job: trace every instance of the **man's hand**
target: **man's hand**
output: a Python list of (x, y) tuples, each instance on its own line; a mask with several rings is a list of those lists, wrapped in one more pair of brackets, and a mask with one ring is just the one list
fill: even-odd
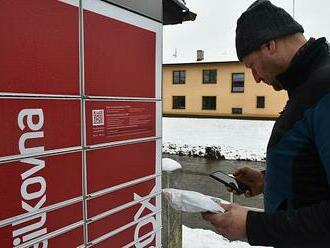
[[(254, 196), (255, 196), (262, 193), (264, 188), (264, 176), (260, 171), (246, 167), (242, 167), (244, 168), (237, 169), (233, 174), (236, 180), (242, 183), (247, 185), (250, 189), (245, 192), (245, 196), (249, 197)], [(228, 191), (233, 192), (233, 190), (229, 188), (228, 187)], [(235, 195), (236, 194), (238, 193), (234, 191)]]
[(247, 238), (246, 229), (246, 222), (247, 214), (248, 210), (245, 208), (237, 204), (219, 204), (227, 211), (223, 214), (205, 213), (202, 214), (203, 218), (208, 221), (216, 228), (217, 232), (231, 241), (236, 240), (244, 240)]

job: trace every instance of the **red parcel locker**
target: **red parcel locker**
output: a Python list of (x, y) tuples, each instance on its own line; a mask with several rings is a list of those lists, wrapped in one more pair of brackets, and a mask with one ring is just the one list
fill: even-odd
[(87, 190), (88, 194), (94, 193), (98, 191), (118, 185), (127, 182), (143, 177), (155, 174), (156, 160), (156, 141), (151, 141), (149, 142), (144, 142), (133, 144), (122, 145), (114, 147), (99, 149), (87, 151), (86, 157), (87, 163)]
[(0, 221), (17, 216), (22, 214), (34, 212), (48, 206), (82, 196), (82, 152), (70, 153), (43, 157), (23, 159), (19, 161), (0, 164), (0, 188), (1, 192), (0, 197), (0, 202), (7, 203), (1, 205), (0, 217)]
[(127, 243), (134, 241), (148, 233), (149, 233), (157, 229), (156, 219), (156, 215), (152, 215), (152, 213), (155, 213), (157, 209), (155, 205), (155, 199), (153, 198), (147, 200), (144, 202), (125, 209), (89, 224), (88, 225), (89, 240), (91, 241), (99, 237), (108, 233), (124, 226), (128, 224), (135, 225), (134, 222), (139, 220), (140, 226), (139, 223), (136, 227), (136, 232), (138, 232), (138, 235), (134, 235), (130, 234), (132, 236), (126, 236)]
[[(88, 218), (94, 218), (101, 214), (127, 204), (134, 204), (133, 206), (124, 209), (107, 217), (89, 224), (88, 226), (89, 236), (89, 242), (116, 229), (134, 222), (142, 218), (147, 214), (154, 213), (161, 207), (156, 204), (154, 197), (161, 192), (156, 183), (156, 151), (157, 141), (149, 141), (140, 143), (128, 144), (118, 146), (87, 151), (86, 155), (87, 165), (87, 190), (88, 194), (96, 193), (102, 190), (130, 182), (137, 179), (150, 176), (155, 176), (148, 180), (119, 189), (106, 194), (88, 200), (87, 204)], [(121, 242), (125, 242), (130, 243), (148, 233), (156, 230), (156, 217), (149, 217), (150, 221), (143, 226), (139, 225), (136, 230), (140, 230), (137, 234), (127, 231), (116, 237), (116, 241), (112, 240), (114, 247), (120, 247)], [(119, 242), (118, 237), (123, 238), (123, 240)], [(124, 239), (123, 235), (127, 235)]]
[(86, 95), (97, 96), (128, 97), (134, 97), (155, 98), (156, 80), (156, 33), (145, 28), (142, 28), (114, 18), (85, 10), (84, 13), (85, 57), (85, 85)]
[(80, 95), (79, 78), (79, 50), (78, 17), (79, 11), (78, 7), (79, 0), (62, 1), (52, 0), (12, 0), (10, 1), (0, 1), (0, 8), (1, 12), (0, 19), (0, 52), (1, 56), (0, 63), (0, 93), (6, 92), (10, 93), (72, 95)]
[[(160, 219), (150, 215), (146, 222), (139, 219), (160, 209), (158, 195), (157, 204), (153, 194), (161, 190), (156, 177), (156, 164), (159, 171), (159, 143), (155, 138), (161, 134), (155, 124), (160, 121), (161, 55), (161, 23), (106, 2), (98, 0), (42, 0), (20, 1), (0, 1), (0, 20), (0, 114), (3, 120), (0, 124), (0, 136), (3, 141), (0, 145), (0, 200), (9, 203), (1, 206), (0, 213), (0, 247), (11, 247), (30, 242), (45, 235), (52, 235), (36, 247), (76, 247), (130, 223), (130, 227), (107, 240), (105, 247), (122, 247), (123, 241), (132, 242), (160, 227)], [(88, 195), (121, 184), (129, 184), (132, 180), (150, 176), (148, 180), (99, 197), (93, 197), (86, 202), (88, 218), (144, 197), (147, 199), (121, 211), (88, 224), (88, 240), (84, 240), (83, 233), (88, 221), (83, 216), (83, 187), (87, 186)], [(119, 140), (122, 144), (131, 140), (141, 143), (98, 149)], [(160, 246), (159, 239), (151, 236), (147, 247)], [(79, 18), (83, 18), (83, 37), (79, 36)], [(51, 207), (55, 204), (59, 204), (58, 208), (44, 211), (44, 207)], [(75, 229), (71, 230), (63, 228), (73, 224)], [(82, 17), (79, 7), (80, 2), (84, 8)], [(83, 50), (79, 52), (79, 44), (84, 44)], [(94, 99), (99, 95), (107, 100)], [(81, 175), (86, 166), (87, 175)], [(142, 142), (141, 138), (155, 141)], [(22, 219), (22, 213), (30, 216)], [(80, 72), (84, 74), (84, 78), (79, 78)], [(86, 110), (85, 117), (81, 114)]]
[[(105, 210), (114, 209), (125, 204), (130, 203), (133, 205), (102, 219), (89, 224), (89, 239), (92, 240), (126, 225), (135, 226), (133, 231), (128, 227), (120, 234), (113, 238), (111, 238), (114, 247), (122, 247), (122, 245), (135, 241), (148, 233), (152, 232), (157, 230), (156, 220), (155, 216), (150, 216), (147, 221), (142, 219), (148, 214), (156, 213), (159, 209), (159, 206), (156, 206), (156, 202), (154, 196), (159, 193), (157, 190), (155, 180), (151, 180), (129, 187), (92, 199), (88, 201), (88, 216), (93, 219), (98, 214), (105, 213)], [(135, 224), (136, 220), (140, 222), (140, 224)]]
[(44, 152), (57, 149), (77, 148), (81, 147), (81, 131), (80, 100), (68, 99), (53, 99), (31, 98), (0, 98), (0, 115), (4, 119), (0, 123), (0, 138), (6, 142), (0, 142), (0, 161), (3, 161), (11, 157), (21, 155), (23, 156), (37, 154), (41, 154)]
[(155, 179), (153, 179), (148, 181), (118, 190), (89, 200), (88, 203), (88, 218), (90, 218), (107, 211), (121, 206), (130, 203), (160, 192), (157, 191)]
[(86, 137), (88, 146), (117, 141), (121, 141), (133, 139), (153, 137), (156, 135), (156, 102), (117, 101), (111, 101), (89, 100), (86, 103)]
[(48, 242), (48, 247), (61, 248), (74, 248), (80, 246), (84, 243), (83, 234), (83, 227), (79, 227), (81, 228), (77, 228), (65, 233), (50, 239), (46, 242)]
[[(95, 248), (99, 248), (120, 247), (145, 247), (152, 248), (156, 247), (156, 243), (155, 239), (157, 234), (155, 232), (151, 232), (149, 235), (148, 229), (140, 233), (139, 226), (140, 228), (141, 224), (137, 224), (115, 235), (108, 238), (97, 244), (91, 247)], [(127, 237), (134, 237), (134, 239), (132, 240), (128, 240)]]
[[(60, 229), (72, 224), (80, 222), (83, 220), (82, 212), (82, 203), (80, 202), (75, 204), (64, 207), (53, 211), (47, 212), (43, 212), (34, 216), (26, 218), (22, 220), (15, 221), (11, 224), (1, 228), (0, 231), (0, 241), (1, 247), (11, 247), (19, 245), (33, 240), (47, 234), (58, 231)], [(48, 241), (44, 241), (41, 243), (45, 243)], [(42, 247), (48, 247), (43, 245)]]

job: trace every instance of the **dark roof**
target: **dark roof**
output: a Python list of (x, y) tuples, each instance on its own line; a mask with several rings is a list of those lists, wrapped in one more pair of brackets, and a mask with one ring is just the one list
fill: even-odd
[(165, 62), (164, 61), (163, 66), (168, 66), (185, 65), (194, 65), (203, 64), (201, 65), (210, 64), (229, 64), (233, 63), (237, 64), (241, 64), (241, 62), (237, 60), (234, 60), (230, 61), (201, 61), (189, 62), (185, 62), (171, 63)]
[(163, 0), (163, 23), (164, 25), (177, 24), (181, 23), (185, 21), (193, 21), (195, 20), (197, 15), (189, 10), (184, 1), (182, 0)]
[(165, 59), (163, 59), (163, 65), (181, 65), (200, 64), (215, 64), (234, 63), (240, 63), (242, 62), (238, 61), (237, 57), (233, 55), (225, 55), (211, 54), (210, 56), (206, 56), (203, 60), (197, 61), (196, 58), (192, 57), (173, 57)]

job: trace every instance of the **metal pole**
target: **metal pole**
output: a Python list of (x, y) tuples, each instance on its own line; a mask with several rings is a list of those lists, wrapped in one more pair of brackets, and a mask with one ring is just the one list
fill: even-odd
[(293, 19), (295, 16), (295, 0), (293, 0)]

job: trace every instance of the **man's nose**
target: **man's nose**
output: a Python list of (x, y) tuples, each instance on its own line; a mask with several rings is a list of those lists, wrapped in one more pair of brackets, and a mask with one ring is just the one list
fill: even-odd
[(262, 79), (257, 72), (253, 69), (252, 68), (252, 73), (254, 78), (257, 83), (259, 83), (263, 80)]

